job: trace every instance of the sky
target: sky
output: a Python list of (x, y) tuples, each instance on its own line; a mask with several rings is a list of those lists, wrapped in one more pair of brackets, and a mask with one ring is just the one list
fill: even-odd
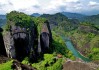
[(53, 14), (59, 12), (67, 12), (80, 13), (84, 14), (89, 15), (99, 14), (99, 0), (0, 0), (0, 14), (5, 14), (10, 12), (14, 10), (26, 13), (27, 14), (39, 13), (41, 14), (45, 13), (46, 14)]

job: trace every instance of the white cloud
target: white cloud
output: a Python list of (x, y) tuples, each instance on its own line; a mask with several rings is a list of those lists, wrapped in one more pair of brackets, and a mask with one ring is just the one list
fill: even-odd
[(16, 10), (26, 8), (36, 5), (38, 5), (38, 2), (35, 0), (9, 0), (11, 1), (13, 5)]
[(8, 4), (8, 0), (0, 0), (0, 4)]
[(14, 9), (11, 3), (7, 0), (0, 0), (0, 14), (4, 14), (13, 10)]
[(92, 1), (90, 1), (88, 5), (91, 6), (98, 6), (99, 4), (99, 3)]
[[(65, 11), (70, 11), (77, 10), (81, 8), (80, 5), (80, 4), (79, 0), (53, 0), (49, 3), (50, 4), (46, 6), (45, 10), (49, 11), (47, 10), (51, 11), (49, 12), (52, 13)], [(52, 12), (52, 11), (53, 11), (54, 12)]]
[(78, 2), (80, 0), (64, 0), (67, 2)]
[(35, 12), (40, 13), (53, 13), (65, 11), (74, 12), (79, 12), (92, 10), (97, 9), (99, 8), (99, 3), (96, 2), (91, 0), (86, 0), (88, 1), (84, 0), (0, 0), (0, 14), (4, 13), (2, 14), (4, 14), (13, 10), (15, 10), (23, 12), (28, 14), (37, 13)]
[(24, 13), (25, 11), (25, 9), (28, 8), (39, 5), (38, 1), (36, 0), (0, 0), (0, 10), (1, 12), (0, 13), (5, 13), (9, 12), (13, 10), (15, 10), (19, 11), (20, 9), (24, 9)]

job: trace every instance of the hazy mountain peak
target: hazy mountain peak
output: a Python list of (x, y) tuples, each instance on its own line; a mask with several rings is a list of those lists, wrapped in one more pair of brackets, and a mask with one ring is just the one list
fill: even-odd
[(42, 14), (36, 13), (34, 13), (30, 16), (38, 17)]

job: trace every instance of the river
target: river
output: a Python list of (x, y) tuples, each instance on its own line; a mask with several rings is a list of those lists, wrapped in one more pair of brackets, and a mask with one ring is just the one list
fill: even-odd
[(68, 49), (73, 53), (75, 57), (80, 58), (84, 61), (86, 62), (90, 62), (91, 60), (84, 56), (79, 52), (75, 49), (70, 39), (68, 38), (63, 38), (65, 41), (65, 43)]

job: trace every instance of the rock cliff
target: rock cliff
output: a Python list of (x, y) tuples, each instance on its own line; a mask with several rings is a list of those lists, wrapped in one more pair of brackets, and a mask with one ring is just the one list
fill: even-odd
[(52, 36), (50, 28), (49, 23), (50, 22), (46, 21), (42, 24), (41, 30), (40, 28), (40, 32), (38, 32), (37, 28), (38, 28), (40, 24), (41, 23), (37, 23), (38, 24), (37, 26), (35, 22), (34, 22), (32, 17), (28, 17), (28, 16), (24, 14), (24, 18), (23, 15), (23, 13), (19, 13), (19, 12), (14, 11), (10, 13), (7, 16), (7, 20), (6, 27), (9, 27), (6, 29), (4, 29), (3, 35), (4, 43), (6, 51), (8, 57), (18, 59), (20, 61), (21, 61), (26, 57), (28, 56), (32, 61), (36, 61), (37, 58), (39, 53), (47, 53), (50, 46), (52, 40)]

